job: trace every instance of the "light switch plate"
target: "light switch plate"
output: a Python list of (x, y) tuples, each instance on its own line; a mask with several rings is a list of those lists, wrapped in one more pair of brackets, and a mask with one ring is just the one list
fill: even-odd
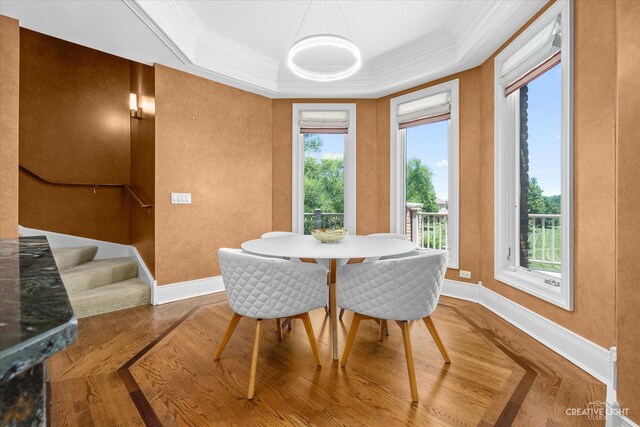
[(191, 193), (171, 193), (171, 203), (174, 204), (191, 204)]

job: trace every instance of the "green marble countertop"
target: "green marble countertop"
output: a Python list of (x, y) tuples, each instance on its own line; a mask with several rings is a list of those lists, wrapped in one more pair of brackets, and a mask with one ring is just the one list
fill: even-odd
[(65, 348), (75, 341), (77, 333), (77, 320), (74, 314), (46, 237), (38, 236), (21, 238), (12, 240), (4, 239), (0, 240), (0, 382), (6, 381), (18, 374), (42, 362), (55, 353)]

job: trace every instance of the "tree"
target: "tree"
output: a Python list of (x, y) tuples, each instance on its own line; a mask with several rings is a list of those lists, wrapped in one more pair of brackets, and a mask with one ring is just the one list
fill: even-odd
[(555, 195), (551, 196), (545, 196), (545, 207), (546, 213), (551, 214), (561, 214), (561, 196), (559, 195)]
[(320, 152), (323, 144), (320, 136), (312, 134), (304, 134), (304, 153), (311, 152), (316, 152), (314, 153)]
[(304, 185), (304, 200), (305, 212), (312, 212), (316, 209), (320, 209), (324, 212), (336, 212), (340, 213), (344, 212), (344, 167), (343, 160), (335, 159), (316, 159), (312, 157), (305, 157)]
[[(311, 156), (306, 156), (304, 166), (304, 208), (305, 212), (314, 212), (315, 209), (320, 209), (324, 212), (335, 213), (344, 213), (344, 164), (343, 159), (327, 158), (318, 158)], [(322, 148), (322, 138), (318, 135), (304, 134), (304, 145), (305, 153), (319, 153)]]
[(528, 195), (528, 214), (560, 214), (561, 200), (561, 195), (545, 196), (543, 195), (543, 191), (538, 182), (537, 178), (533, 177), (529, 178)]
[(436, 193), (432, 181), (433, 173), (429, 167), (423, 164), (420, 159), (413, 157), (407, 161), (406, 176), (406, 202), (423, 203), (423, 211), (430, 212), (438, 212), (439, 208), (436, 202)]
[(546, 209), (547, 205), (545, 200), (545, 196), (543, 196), (543, 190), (538, 183), (538, 179), (532, 176), (529, 180), (528, 191), (528, 214), (547, 214)]
[(529, 256), (528, 252), (529, 244), (529, 219), (528, 217), (530, 205), (529, 201), (531, 196), (531, 181), (529, 177), (529, 154), (528, 111), (528, 86), (526, 85), (520, 88), (519, 105), (519, 117), (520, 121), (519, 126), (519, 150), (520, 184), (519, 216), (520, 242), (520, 263), (522, 267), (528, 267), (528, 260)]

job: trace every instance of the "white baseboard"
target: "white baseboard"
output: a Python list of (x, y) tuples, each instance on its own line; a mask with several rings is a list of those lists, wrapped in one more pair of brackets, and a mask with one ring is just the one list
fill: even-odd
[(155, 286), (155, 281), (153, 276), (147, 267), (142, 257), (135, 246), (131, 245), (128, 248), (128, 257), (136, 260), (138, 264), (138, 277), (143, 281), (147, 283), (151, 286)]
[(445, 279), (443, 285), (441, 292), (441, 295), (445, 296), (477, 303), (479, 300), (479, 295), (481, 287), (479, 285), (456, 281), (455, 280)]
[[(619, 408), (615, 395), (616, 379), (615, 363), (616, 359), (615, 348), (608, 350), (532, 311), (479, 284), (472, 284), (445, 279), (441, 295), (480, 304), (574, 364), (606, 385), (608, 389), (607, 410), (611, 412), (606, 421), (607, 427), (639, 427), (633, 421), (618, 412)], [(130, 257), (136, 259), (139, 265), (139, 277), (152, 285), (152, 304), (157, 305), (224, 291), (224, 285), (221, 276), (217, 276), (158, 286), (143, 261), (135, 247), (29, 228), (19, 226), (19, 233), (25, 236), (46, 235), (52, 248), (73, 246), (92, 245), (98, 247), (97, 259), (116, 257)]]
[(609, 350), (602, 347), (573, 332), (479, 284), (477, 285), (450, 280), (445, 280), (442, 291), (442, 295), (479, 303), (483, 306), (573, 363), (603, 383), (609, 384), (611, 379), (611, 363)]
[(113, 243), (94, 239), (76, 236), (43, 230), (35, 229), (19, 226), (19, 233), (23, 236), (40, 236), (45, 235), (49, 242), (50, 248), (58, 248), (80, 246), (98, 246), (98, 251), (94, 259), (100, 259), (124, 257), (129, 257), (129, 245)]
[(89, 246), (96, 246), (98, 249), (95, 259), (101, 259), (127, 257), (135, 259), (138, 264), (138, 277), (143, 281), (151, 286), (154, 284), (154, 279), (139, 253), (135, 247), (131, 245), (120, 244), (82, 237), (64, 234), (50, 231), (35, 229), (19, 226), (19, 233), (23, 236), (46, 236), (51, 249), (68, 247)]
[(210, 294), (224, 291), (224, 284), (221, 276), (216, 276), (188, 281), (165, 285), (155, 285), (152, 292), (153, 298), (153, 304), (157, 305)]
[(607, 410), (606, 427), (638, 427), (635, 423), (622, 414), (616, 399), (616, 350), (614, 346), (609, 350), (602, 347), (554, 322), (526, 308), (483, 286), (445, 279), (441, 295), (478, 303), (494, 313), (571, 362), (607, 386)]
[[(639, 427), (639, 425), (634, 422), (627, 417), (619, 414), (614, 414), (613, 417), (611, 424), (611, 427)], [(609, 425), (607, 422), (607, 427), (609, 427)]]
[(576, 365), (603, 383), (607, 384), (611, 381), (610, 368), (610, 351), (604, 348), (542, 316), (514, 302), (487, 288), (483, 287), (480, 293), (480, 304), (515, 326)]

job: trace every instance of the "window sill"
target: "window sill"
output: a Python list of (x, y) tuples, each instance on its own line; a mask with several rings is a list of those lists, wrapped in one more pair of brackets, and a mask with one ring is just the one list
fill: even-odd
[(504, 270), (499, 272), (495, 275), (495, 279), (505, 284), (527, 293), (569, 311), (574, 310), (568, 299), (567, 295), (563, 295), (561, 291), (561, 287), (557, 288), (543, 284), (540, 277), (534, 273), (529, 273), (521, 271), (516, 271)]

